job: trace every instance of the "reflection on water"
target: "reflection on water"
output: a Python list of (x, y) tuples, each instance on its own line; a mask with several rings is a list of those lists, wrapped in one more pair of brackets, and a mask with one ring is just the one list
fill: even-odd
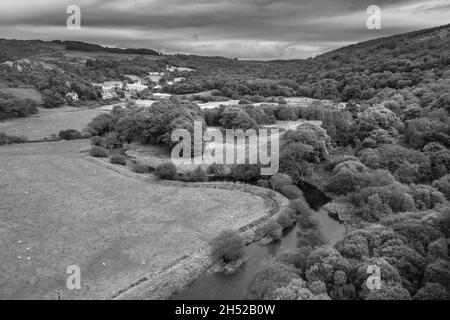
[[(290, 249), (298, 248), (299, 239), (298, 234), (299, 229), (296, 227), (284, 235), (281, 243), (262, 246), (258, 243), (253, 243), (245, 248), (245, 252), (249, 260), (233, 274), (215, 273), (206, 272), (194, 281), (192, 285), (180, 294), (172, 296), (173, 300), (231, 300), (242, 299), (246, 289), (257, 273), (265, 268), (270, 260), (274, 258), (278, 253)], [(320, 224), (322, 234), (328, 244), (333, 245), (344, 237), (345, 233), (345, 229), (344, 225), (333, 219), (323, 210), (319, 210), (316, 214)], [(312, 208), (318, 209), (324, 204), (329, 201), (320, 191), (310, 186), (303, 185), (306, 199)]]

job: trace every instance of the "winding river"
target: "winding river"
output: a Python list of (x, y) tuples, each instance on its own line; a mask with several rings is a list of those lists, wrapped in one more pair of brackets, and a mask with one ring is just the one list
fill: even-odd
[[(233, 300), (242, 299), (246, 289), (257, 273), (266, 267), (271, 258), (275, 257), (278, 253), (290, 249), (297, 248), (299, 240), (298, 235), (298, 227), (296, 226), (284, 235), (280, 243), (268, 245), (262, 245), (258, 242), (248, 245), (244, 249), (248, 259), (245, 264), (232, 274), (206, 272), (195, 280), (187, 289), (179, 294), (173, 295), (171, 299), (178, 300)], [(344, 237), (345, 233), (345, 226), (329, 216), (321, 207), (330, 200), (322, 192), (310, 185), (304, 184), (299, 186), (303, 190), (305, 197), (311, 208), (316, 211), (316, 216), (320, 222), (321, 231), (328, 244), (333, 245)]]

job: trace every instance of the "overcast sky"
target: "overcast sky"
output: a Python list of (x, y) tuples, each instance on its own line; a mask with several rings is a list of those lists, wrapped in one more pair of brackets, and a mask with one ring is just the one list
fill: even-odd
[[(450, 23), (450, 0), (221, 0), (44, 0), (0, 0), (0, 38), (78, 40), (111, 46), (152, 48), (172, 53), (177, 52), (254, 59), (282, 59), (305, 58), (349, 44), (373, 38), (442, 25)], [(368, 30), (366, 26), (368, 15), (366, 11), (369, 5), (381, 6), (382, 30)], [(70, 30), (66, 27), (67, 7), (73, 4), (80, 6), (82, 29)]]

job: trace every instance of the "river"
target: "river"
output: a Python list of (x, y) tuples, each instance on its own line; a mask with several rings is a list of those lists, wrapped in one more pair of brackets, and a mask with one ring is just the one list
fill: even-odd
[[(248, 245), (244, 249), (248, 259), (245, 264), (232, 274), (216, 273), (207, 271), (199, 277), (184, 291), (171, 297), (174, 300), (234, 300), (243, 299), (244, 294), (248, 285), (253, 279), (257, 273), (266, 267), (269, 261), (273, 258), (280, 252), (290, 249), (298, 248), (299, 239), (298, 234), (299, 228), (296, 226), (291, 230), (283, 235), (282, 242), (269, 245), (262, 245), (258, 242)], [(306, 200), (312, 209), (316, 210), (316, 216), (319, 220), (322, 233), (327, 243), (333, 245), (344, 237), (345, 233), (345, 226), (329, 216), (321, 207), (330, 200), (326, 196), (313, 186), (304, 184), (299, 186), (304, 192)]]

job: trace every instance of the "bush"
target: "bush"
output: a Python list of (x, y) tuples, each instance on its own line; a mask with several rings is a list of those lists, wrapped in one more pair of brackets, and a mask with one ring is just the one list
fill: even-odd
[(292, 185), (292, 180), (288, 175), (280, 173), (277, 173), (270, 178), (270, 183), (273, 189), (277, 191), (280, 191), (282, 186), (287, 185)]
[(277, 221), (277, 222), (281, 227), (283, 230), (291, 227), (294, 225), (296, 218), (296, 212), (293, 210), (289, 208), (286, 208), (282, 210), (278, 216)]
[(272, 239), (274, 241), (280, 241), (282, 236), (281, 232), (281, 228), (279, 223), (273, 219), (270, 219), (269, 221), (257, 229), (255, 232), (257, 236), (262, 238), (264, 237), (268, 237)]
[(243, 237), (238, 233), (233, 230), (229, 229), (223, 231), (216, 237), (211, 241), (211, 255), (214, 260), (219, 261), (225, 263), (229, 263), (237, 260), (243, 257), (243, 248), (245, 244)]
[(97, 146), (92, 146), (89, 153), (92, 157), (108, 158), (109, 154), (107, 150), (101, 147)]
[(294, 185), (285, 185), (281, 188), (280, 192), (284, 195), (290, 200), (294, 200), (299, 198), (303, 198), (303, 194), (302, 190), (298, 187)]
[(208, 180), (208, 177), (204, 171), (199, 165), (195, 170), (182, 173), (176, 175), (175, 179), (179, 181), (188, 182), (204, 182)]
[(194, 181), (199, 182), (204, 182), (208, 180), (208, 178), (205, 172), (202, 168), (201, 166), (197, 166), (197, 168), (193, 171), (193, 175)]
[(268, 180), (263, 179), (259, 179), (256, 184), (258, 187), (265, 188), (270, 188), (270, 184)]
[(172, 162), (167, 162), (169, 163), (164, 163), (157, 166), (155, 171), (155, 175), (161, 179), (172, 180), (173, 180), (177, 172), (177, 168), (176, 167)]
[(127, 157), (123, 155), (117, 154), (110, 156), (110, 163), (114, 164), (125, 165), (126, 165), (127, 159)]
[(129, 161), (128, 164), (128, 166), (132, 172), (136, 173), (141, 174), (149, 173), (149, 167), (143, 164), (133, 161)]
[(301, 215), (310, 216), (311, 214), (311, 209), (308, 204), (304, 199), (305, 198), (298, 198), (294, 200), (291, 200), (288, 206), (295, 211), (298, 216), (303, 216)]
[(222, 164), (218, 164), (214, 163), (210, 165), (209, 165), (207, 169), (207, 173), (219, 177), (225, 177), (231, 174), (231, 171), (226, 165)]
[(115, 132), (108, 132), (105, 136), (104, 141), (105, 147), (109, 149), (112, 149), (121, 148), (123, 144), (122, 143), (118, 138), (118, 134)]
[(98, 136), (95, 136), (91, 137), (90, 141), (91, 145), (96, 146), (104, 147), (105, 145), (105, 141), (103, 137)]
[(65, 140), (73, 140), (82, 139), (86, 137), (79, 131), (74, 129), (69, 129), (67, 130), (63, 130), (59, 132), (59, 138)]
[(304, 271), (306, 266), (307, 258), (313, 249), (311, 248), (313, 247), (303, 247), (299, 249), (291, 249), (278, 254), (276, 257), (276, 261), (277, 261), (287, 266)]
[(234, 165), (232, 168), (232, 178), (238, 181), (249, 182), (256, 180), (260, 177), (260, 167), (257, 165), (244, 164), (240, 164), (238, 165)]
[(29, 140), (28, 139), (24, 137), (12, 136), (7, 135), (4, 133), (0, 133), (0, 145), (12, 144), (25, 143)]

